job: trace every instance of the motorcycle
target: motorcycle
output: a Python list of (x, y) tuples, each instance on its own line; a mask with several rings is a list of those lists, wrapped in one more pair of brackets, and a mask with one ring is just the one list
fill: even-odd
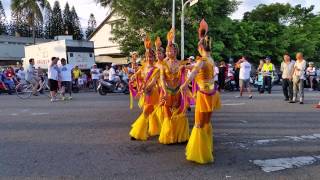
[(122, 76), (118, 76), (120, 77), (120, 81), (119, 83), (112, 81), (104, 80), (100, 79), (99, 82), (97, 89), (98, 93), (103, 96), (107, 94), (108, 93), (120, 93), (129, 94), (129, 88), (128, 83)]
[(234, 76), (228, 76), (225, 81), (225, 85), (224, 89), (230, 91), (234, 91), (235, 87), (236, 89), (236, 85), (235, 81)]

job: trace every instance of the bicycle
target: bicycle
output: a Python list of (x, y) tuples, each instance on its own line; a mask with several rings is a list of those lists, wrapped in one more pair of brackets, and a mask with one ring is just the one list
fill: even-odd
[[(31, 83), (27, 81), (26, 82), (26, 83), (23, 82), (18, 84), (15, 89), (16, 90), (16, 94), (19, 98), (23, 99), (27, 99), (31, 97), (33, 93), (33, 91), (34, 85)], [(50, 98), (49, 87), (46, 81), (47, 80), (43, 80), (40, 84), (39, 88), (37, 90), (38, 93), (43, 94)]]

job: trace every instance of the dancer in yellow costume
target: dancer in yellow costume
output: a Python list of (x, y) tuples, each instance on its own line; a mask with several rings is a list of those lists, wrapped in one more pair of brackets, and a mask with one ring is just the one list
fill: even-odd
[(142, 80), (140, 91), (138, 94), (140, 94), (140, 106), (143, 110), (142, 114), (139, 117), (132, 125), (132, 128), (130, 132), (131, 139), (136, 140), (147, 140), (148, 136), (152, 136), (159, 135), (160, 131), (160, 127), (158, 122), (156, 118), (153, 118), (152, 114), (156, 105), (159, 104), (159, 89), (156, 84), (159, 77), (159, 69), (154, 66), (155, 54), (152, 48), (152, 44), (150, 39), (148, 36), (145, 40), (145, 46), (146, 50), (145, 55), (145, 62), (141, 68), (133, 75), (132, 79), (138, 79)]
[[(165, 50), (162, 46), (162, 43), (160, 37), (157, 37), (156, 41), (155, 42), (156, 52), (156, 56), (157, 62), (155, 66), (160, 69), (162, 68), (165, 63)], [(158, 106), (155, 110), (154, 112), (156, 117), (157, 117), (160, 124), (161, 125), (162, 125), (164, 118), (164, 107), (163, 109), (164, 102), (160, 102)], [(160, 97), (161, 100), (164, 94), (164, 93), (161, 87), (161, 80), (159, 79), (157, 83), (159, 87)]]
[(191, 82), (194, 78), (197, 85), (196, 99), (195, 116), (195, 123), (188, 143), (186, 149), (186, 159), (192, 161), (203, 164), (212, 162), (214, 161), (213, 152), (213, 141), (212, 134), (211, 115), (214, 110), (220, 108), (220, 96), (214, 83), (214, 62), (210, 54), (211, 50), (210, 37), (207, 35), (208, 31), (208, 26), (204, 19), (200, 24), (199, 33), (199, 37), (198, 50), (201, 56), (197, 60), (196, 64), (191, 73), (187, 81), (181, 86), (181, 90), (185, 90), (189, 82)]
[(161, 102), (165, 104), (163, 106), (164, 114), (164, 118), (159, 138), (159, 142), (163, 144), (169, 144), (186, 142), (189, 137), (189, 131), (188, 120), (184, 110), (186, 105), (179, 90), (180, 86), (185, 78), (185, 70), (182, 68), (180, 68), (180, 62), (176, 58), (178, 51), (177, 46), (173, 43), (174, 35), (174, 31), (173, 29), (167, 34), (168, 44), (166, 49), (167, 59), (161, 68), (160, 77), (163, 94)]

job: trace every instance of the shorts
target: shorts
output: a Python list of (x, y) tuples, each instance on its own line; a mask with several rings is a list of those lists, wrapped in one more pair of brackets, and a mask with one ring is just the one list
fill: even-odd
[(239, 86), (243, 88), (248, 88), (249, 87), (250, 79), (240, 79), (239, 82)]
[(61, 84), (62, 87), (69, 88), (71, 84), (71, 82), (69, 81), (62, 81)]
[(70, 92), (72, 86), (70, 85), (72, 85), (71, 81), (62, 81), (61, 84), (62, 87), (64, 87), (66, 92)]
[(49, 79), (48, 82), (48, 86), (50, 87), (50, 91), (56, 91), (57, 93), (58, 87), (58, 81), (57, 80)]

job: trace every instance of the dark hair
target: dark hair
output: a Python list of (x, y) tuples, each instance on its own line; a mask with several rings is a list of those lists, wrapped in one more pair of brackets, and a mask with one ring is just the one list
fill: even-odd
[(62, 58), (61, 61), (66, 61), (66, 59), (64, 58)]
[(32, 58), (30, 60), (29, 58), (29, 63), (30, 63), (35, 60)]
[(51, 60), (52, 61), (56, 59), (56, 57), (52, 57)]
[(211, 50), (211, 38), (207, 35), (199, 41), (199, 45), (201, 45), (204, 49), (206, 52), (210, 52)]

